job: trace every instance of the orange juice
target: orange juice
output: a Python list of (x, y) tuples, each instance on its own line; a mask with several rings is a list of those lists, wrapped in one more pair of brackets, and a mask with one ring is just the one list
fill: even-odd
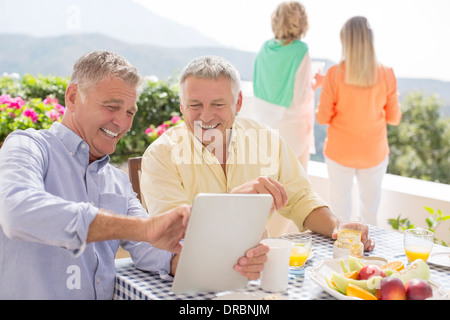
[(417, 228), (413, 229), (409, 229), (405, 230), (403, 240), (404, 250), (409, 262), (411, 262), (417, 259), (427, 260), (432, 250), (434, 241), (434, 233), (428, 230), (421, 228)]
[(424, 247), (407, 247), (409, 248), (405, 248), (405, 253), (407, 257), (409, 262), (412, 262), (417, 259), (421, 259), (425, 261), (427, 261), (428, 258), (431, 252), (430, 248)]
[(289, 264), (290, 267), (300, 267), (304, 265), (309, 255), (310, 251), (310, 250), (309, 246), (307, 246), (300, 244), (295, 244), (291, 252)]
[(361, 230), (349, 229), (342, 229), (338, 231), (338, 237), (339, 235), (350, 236), (358, 236), (360, 240), (363, 232)]

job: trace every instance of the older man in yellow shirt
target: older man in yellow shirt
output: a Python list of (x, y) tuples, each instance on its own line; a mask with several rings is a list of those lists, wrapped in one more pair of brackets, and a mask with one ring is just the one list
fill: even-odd
[[(195, 59), (189, 63), (180, 76), (180, 109), (184, 117), (183, 123), (169, 130), (148, 147), (143, 156), (141, 182), (142, 195), (150, 214), (155, 214), (166, 211), (181, 204), (191, 204), (198, 193), (268, 193), (273, 196), (275, 209), (283, 216), (292, 220), (301, 231), (307, 229), (331, 237), (339, 223), (324, 201), (313, 191), (304, 171), (297, 158), (276, 132), (252, 120), (235, 117), (242, 105), (242, 97), (239, 73), (229, 62), (219, 57), (208, 56)], [(375, 245), (366, 232), (362, 235), (366, 250), (372, 250)]]

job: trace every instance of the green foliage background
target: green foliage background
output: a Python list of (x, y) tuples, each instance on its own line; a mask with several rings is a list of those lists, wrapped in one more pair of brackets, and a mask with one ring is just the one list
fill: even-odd
[(425, 96), (420, 92), (412, 92), (403, 99), (402, 104), (402, 120), (398, 126), (388, 126), (388, 139), (391, 151), (388, 169), (388, 173), (425, 180), (443, 183), (450, 184), (450, 118), (441, 116), (440, 111), (443, 105), (440, 101), (438, 96)]

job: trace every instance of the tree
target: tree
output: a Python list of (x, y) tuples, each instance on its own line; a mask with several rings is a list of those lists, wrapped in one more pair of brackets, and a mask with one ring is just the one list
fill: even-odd
[(425, 96), (420, 92), (413, 92), (404, 97), (402, 104), (402, 110), (403, 114), (401, 122), (398, 126), (388, 126), (388, 139), (391, 151), (388, 169), (388, 173), (414, 178), (443, 183), (450, 184), (450, 119), (441, 116), (439, 112), (443, 105), (437, 95)]

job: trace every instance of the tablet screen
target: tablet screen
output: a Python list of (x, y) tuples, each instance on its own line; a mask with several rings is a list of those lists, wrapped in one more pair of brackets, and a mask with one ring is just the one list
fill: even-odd
[(233, 269), (239, 258), (245, 255), (246, 251), (260, 243), (273, 201), (272, 196), (267, 194), (207, 194), (203, 193), (197, 195), (194, 200), (190, 217), (172, 288), (173, 293), (186, 293), (190, 292), (236, 290), (246, 287), (248, 280)]

